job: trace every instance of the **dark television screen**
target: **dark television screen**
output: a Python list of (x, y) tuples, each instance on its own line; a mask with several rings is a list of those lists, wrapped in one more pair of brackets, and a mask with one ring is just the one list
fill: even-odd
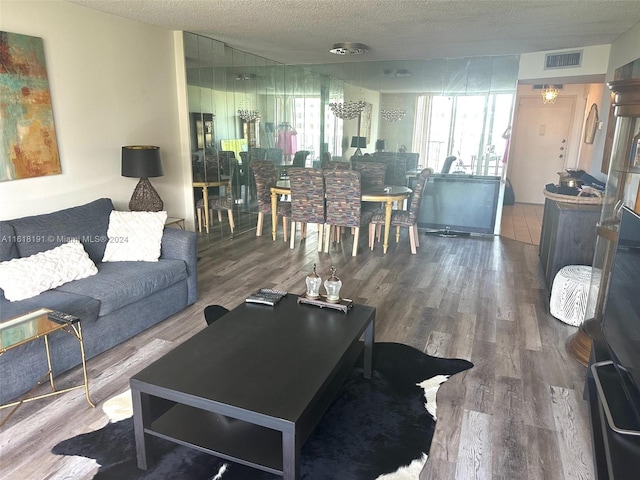
[(474, 233), (493, 234), (495, 229), (497, 205), (500, 187), (500, 177), (457, 174), (435, 174), (430, 176), (423, 194), (417, 222), (419, 228), (442, 230), (448, 229), (457, 231)]
[(610, 284), (602, 326), (602, 330), (613, 361), (623, 381), (622, 385), (629, 400), (635, 410), (636, 418), (640, 424), (640, 363), (640, 217), (632, 211), (623, 207), (615, 255), (610, 275)]

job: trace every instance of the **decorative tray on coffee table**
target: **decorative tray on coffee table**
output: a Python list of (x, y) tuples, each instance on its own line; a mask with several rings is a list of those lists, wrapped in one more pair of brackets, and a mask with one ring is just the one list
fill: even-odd
[(353, 300), (341, 298), (338, 302), (330, 302), (326, 300), (326, 295), (321, 295), (317, 298), (310, 298), (306, 296), (306, 293), (302, 293), (298, 298), (297, 302), (317, 306), (321, 308), (329, 308), (339, 310), (345, 313), (347, 313), (349, 309), (353, 307)]

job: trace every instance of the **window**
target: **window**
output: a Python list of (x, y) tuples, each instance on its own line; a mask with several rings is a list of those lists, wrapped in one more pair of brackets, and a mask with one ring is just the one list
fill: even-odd
[(437, 172), (441, 172), (446, 156), (456, 156), (458, 160), (449, 170), (479, 175), (502, 175), (504, 165), (502, 161), (507, 143), (502, 136), (506, 129), (511, 123), (514, 94), (501, 94), (430, 96), (423, 95), (418, 97), (412, 150), (420, 153), (420, 158), (426, 159), (426, 166), (432, 168)]

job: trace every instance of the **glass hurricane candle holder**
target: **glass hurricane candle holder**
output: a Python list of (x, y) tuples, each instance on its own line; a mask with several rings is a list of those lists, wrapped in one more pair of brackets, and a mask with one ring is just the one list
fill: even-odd
[(331, 277), (327, 279), (324, 283), (325, 288), (327, 292), (327, 302), (338, 303), (340, 300), (340, 290), (342, 286), (341, 280), (335, 275), (336, 269), (333, 265), (331, 268)]
[(320, 276), (316, 272), (316, 264), (314, 264), (312, 273), (306, 277), (306, 297), (313, 299), (320, 297), (320, 288), (322, 284), (322, 280)]

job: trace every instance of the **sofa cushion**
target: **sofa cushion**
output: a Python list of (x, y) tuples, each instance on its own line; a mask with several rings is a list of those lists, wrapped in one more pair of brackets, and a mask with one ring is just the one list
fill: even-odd
[(113, 210), (110, 214), (108, 233), (108, 241), (102, 262), (139, 261), (156, 262), (160, 256), (162, 236), (167, 215), (167, 211), (153, 212), (141, 212), (117, 211)]
[(114, 209), (112, 201), (106, 197), (83, 205), (57, 211), (52, 213), (19, 218), (8, 221), (14, 228), (17, 241), (16, 245), (20, 256), (25, 257), (54, 248), (75, 238), (80, 240), (92, 260), (97, 263), (101, 261), (107, 241), (107, 230), (110, 212)]
[(89, 320), (94, 321), (97, 317), (100, 305), (98, 301), (87, 296), (80, 295), (64, 292), (55, 289), (46, 291), (35, 297), (17, 302), (9, 302), (0, 294), (0, 320), (5, 320), (11, 318), (42, 308), (47, 308), (71, 314), (77, 316), (83, 320)]
[(0, 286), (4, 291), (5, 298), (11, 301), (17, 301), (33, 297), (43, 292), (59, 286), (71, 281), (84, 278), (96, 274), (98, 270), (87, 254), (82, 245), (77, 241), (72, 241), (50, 250), (27, 257), (13, 259), (5, 262), (0, 262)]
[(13, 226), (7, 221), (0, 221), (0, 261), (7, 261), (15, 258), (19, 258), (16, 241), (17, 239)]
[(61, 291), (89, 296), (101, 301), (99, 315), (103, 316), (152, 294), (187, 278), (186, 263), (181, 260), (161, 259), (157, 262), (129, 262), (97, 263), (99, 273), (94, 276), (68, 283), (59, 287)]

